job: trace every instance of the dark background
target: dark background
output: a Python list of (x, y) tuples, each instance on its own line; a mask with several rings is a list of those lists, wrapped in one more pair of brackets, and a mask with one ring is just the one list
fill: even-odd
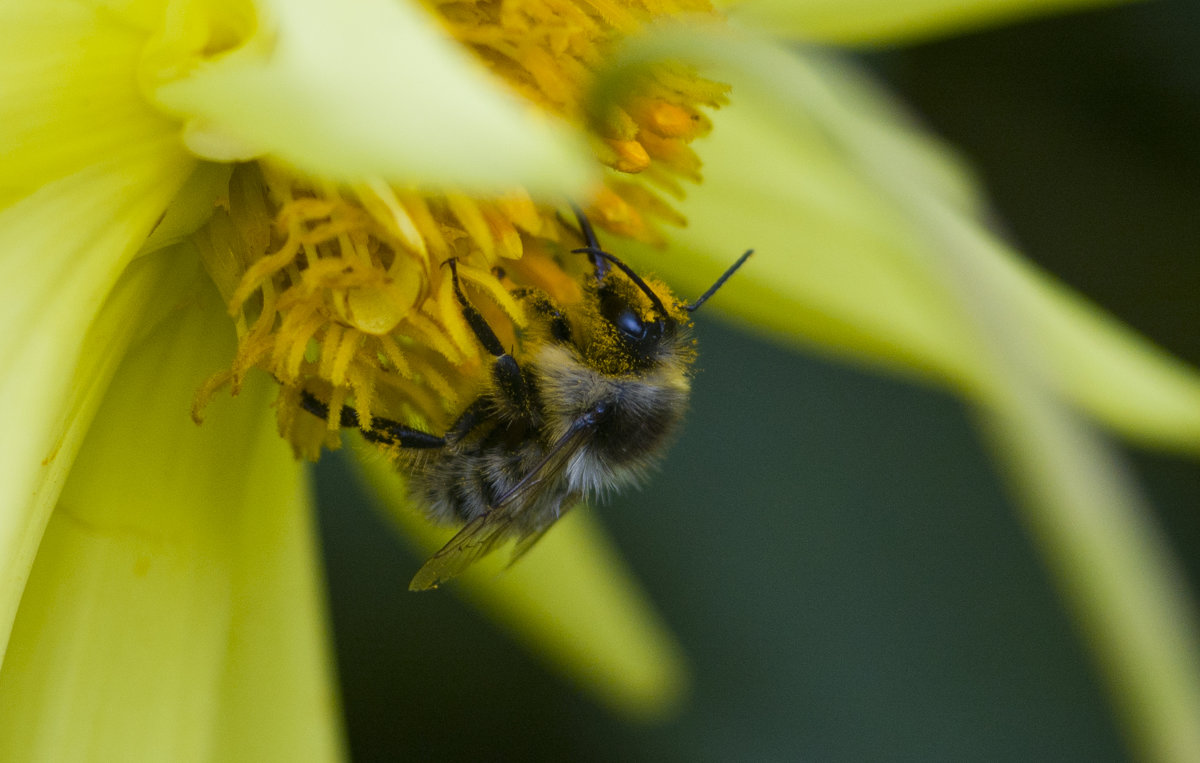
[[(356, 759), (785, 760), (1120, 760), (1128, 756), (1095, 673), (960, 403), (948, 395), (788, 351), (723, 326), (712, 311), (698, 320), (703, 356), (687, 430), (650, 486), (600, 509), (606, 523), (690, 657), (695, 688), (678, 717), (640, 726), (611, 716), (449, 594), (411, 595), (404, 589), (418, 562), (372, 511), (339, 458), (325, 458), (317, 474), (334, 626), (351, 749)], [(1036, 22), (869, 55), (869, 62), (935, 131), (955, 143), (977, 168), (1013, 238), (1030, 257), (1191, 363), (1200, 365), (1200, 44), (1200, 3), (1151, 3)], [(1195, 581), (1200, 578), (1200, 470), (1194, 461), (1131, 450), (1128, 454)]]

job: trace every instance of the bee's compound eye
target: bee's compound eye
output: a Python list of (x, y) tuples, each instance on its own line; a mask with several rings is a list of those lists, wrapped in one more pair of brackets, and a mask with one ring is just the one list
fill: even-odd
[(657, 351), (665, 330), (665, 323), (661, 318), (653, 317), (647, 320), (634, 301), (614, 288), (607, 285), (600, 290), (600, 313), (606, 323), (610, 326), (615, 339), (622, 345), (621, 350), (628, 359), (649, 362)]
[(605, 288), (601, 290), (600, 301), (601, 314), (626, 340), (637, 341), (644, 339), (647, 329), (646, 325), (630, 303), (611, 288)]
[(628, 337), (635, 340), (644, 338), (646, 334), (646, 325), (632, 309), (626, 308), (619, 313), (612, 322), (616, 328)]

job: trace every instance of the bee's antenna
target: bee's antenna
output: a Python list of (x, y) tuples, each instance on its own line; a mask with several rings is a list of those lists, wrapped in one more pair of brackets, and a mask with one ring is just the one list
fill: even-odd
[(586, 253), (594, 258), (598, 257), (611, 263), (627, 275), (634, 284), (647, 296), (658, 313), (665, 318), (668, 314), (660, 299), (650, 287), (630, 267), (613, 255), (599, 248), (586, 247), (572, 250), (573, 253)]
[(587, 247), (596, 249), (600, 249), (599, 243), (592, 226), (580, 207), (572, 202), (571, 207), (579, 224)]
[(753, 248), (745, 252), (733, 265), (728, 268), (708, 290), (692, 303), (684, 306), (684, 309), (690, 313), (695, 311), (700, 307), (740, 268), (753, 253)]
[(572, 202), (571, 207), (580, 226), (580, 230), (586, 245), (585, 251), (587, 251), (594, 270), (595, 277), (599, 282), (607, 273), (608, 269), (606, 261), (594, 253), (602, 251), (598, 239), (590, 222), (584, 214), (580, 207)]

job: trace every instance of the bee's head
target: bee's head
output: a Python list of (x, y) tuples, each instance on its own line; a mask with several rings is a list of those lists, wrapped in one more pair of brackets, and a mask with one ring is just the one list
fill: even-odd
[(607, 283), (602, 283), (598, 289), (598, 304), (600, 317), (619, 342), (631, 352), (647, 355), (653, 355), (657, 346), (663, 340), (665, 333), (676, 331), (677, 321), (635, 291), (623, 287), (610, 276)]
[[(747, 251), (700, 297), (691, 303), (683, 303), (673, 297), (661, 285), (657, 289), (615, 256), (597, 247), (590, 246), (572, 251), (588, 254), (596, 264), (596, 281), (593, 285), (598, 312), (588, 347), (595, 349), (587, 354), (602, 367), (614, 365), (632, 372), (642, 371), (658, 362), (665, 353), (677, 353), (683, 350), (682, 330), (691, 324), (690, 314), (703, 305), (748, 258), (753, 250)], [(607, 268), (608, 263), (616, 267), (616, 271)]]
[(593, 264), (595, 279), (589, 290), (593, 289), (598, 312), (584, 348), (589, 360), (597, 367), (614, 374), (630, 374), (644, 371), (661, 361), (665, 355), (689, 355), (681, 330), (691, 324), (690, 315), (713, 295), (754, 251), (748, 250), (698, 299), (689, 304), (678, 301), (661, 287), (661, 294), (617, 257), (601, 248), (589, 221), (576, 206), (575, 211), (586, 246), (571, 251), (587, 255)]
[(608, 374), (627, 375), (645, 372), (663, 359), (664, 355), (677, 352), (682, 329), (689, 323), (687, 313), (663, 287), (655, 289), (622, 263), (612, 258), (617, 267), (602, 274), (587, 287), (591, 307), (584, 341), (579, 345), (592, 366)]

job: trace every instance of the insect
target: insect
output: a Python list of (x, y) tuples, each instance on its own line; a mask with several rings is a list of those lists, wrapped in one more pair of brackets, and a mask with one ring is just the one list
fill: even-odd
[[(433, 589), (509, 539), (516, 540), (512, 560), (524, 554), (563, 514), (581, 500), (639, 482), (662, 454), (687, 407), (694, 357), (690, 314), (703, 305), (753, 253), (748, 250), (702, 295), (689, 305), (657, 292), (620, 259), (601, 248), (589, 220), (575, 210), (585, 246), (571, 251), (589, 256), (592, 272), (584, 284), (581, 303), (562, 309), (541, 292), (530, 290), (518, 293), (530, 310), (531, 326), (522, 333), (521, 362), (505, 349), (490, 326), (462, 291), (454, 260), (448, 261), (455, 294), (464, 318), (483, 348), (494, 357), (489, 378), (482, 391), (444, 435), (433, 435), (378, 416), (364, 427), (353, 408), (343, 407), (339, 425), (360, 428), (367, 439), (396, 449), (413, 498), (435, 522), (464, 525), (458, 533), (420, 568), (410, 585), (411, 590)], [(305, 391), (300, 406), (324, 419), (329, 407)]]

